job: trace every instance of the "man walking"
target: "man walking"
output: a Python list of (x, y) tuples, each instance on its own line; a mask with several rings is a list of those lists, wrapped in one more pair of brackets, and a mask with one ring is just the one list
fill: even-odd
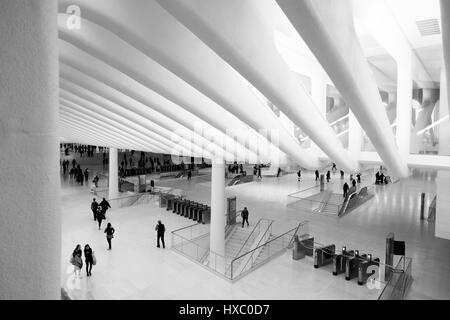
[(165, 247), (165, 243), (164, 238), (165, 228), (164, 224), (162, 224), (161, 220), (158, 220), (158, 223), (155, 228), (155, 231), (157, 231), (157, 247), (160, 248), (160, 238), (163, 246), (164, 249)]
[(319, 179), (319, 171), (317, 170), (315, 170), (315, 181), (318, 181)]
[(247, 227), (249, 227), (248, 217), (249, 213), (246, 206), (245, 208), (244, 206), (244, 209), (241, 214), (243, 220), (242, 221), (242, 229), (244, 226), (245, 221), (247, 223)]
[(345, 199), (348, 193), (349, 187), (349, 186), (346, 181), (343, 186), (343, 196)]
[(105, 216), (106, 212), (109, 209), (107, 208), (111, 208), (111, 207), (108, 201), (107, 201), (104, 197), (102, 201), (101, 201), (99, 205), (101, 206), (102, 210), (102, 215)]
[(91, 209), (93, 213), (94, 219), (95, 222), (97, 216), (97, 212), (99, 204), (97, 203), (95, 198), (93, 198), (93, 202), (91, 204)]

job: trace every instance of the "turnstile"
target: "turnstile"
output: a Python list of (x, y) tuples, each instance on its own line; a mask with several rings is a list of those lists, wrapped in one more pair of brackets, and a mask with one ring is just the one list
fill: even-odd
[(318, 268), (325, 265), (330, 264), (333, 262), (333, 258), (335, 254), (335, 245), (330, 245), (320, 248), (316, 248), (314, 252), (314, 268)]
[(358, 251), (356, 249), (355, 254), (355, 256), (350, 258), (346, 261), (345, 278), (346, 280), (350, 280), (355, 278), (358, 277), (358, 268), (360, 263), (364, 261), (367, 257), (367, 255), (365, 254), (359, 255)]
[(345, 273), (346, 267), (346, 263), (348, 259), (353, 257), (354, 255), (354, 251), (352, 250), (348, 250), (344, 247), (341, 254), (338, 254), (333, 257), (333, 269), (332, 273), (333, 275), (337, 275), (343, 273)]
[(375, 270), (369, 273), (367, 269), (371, 266), (375, 266), (379, 267), (380, 259), (378, 258), (373, 258), (373, 260), (370, 254), (368, 258), (368, 259), (359, 263), (358, 270), (358, 285), (362, 285), (366, 283), (368, 278), (375, 273)]

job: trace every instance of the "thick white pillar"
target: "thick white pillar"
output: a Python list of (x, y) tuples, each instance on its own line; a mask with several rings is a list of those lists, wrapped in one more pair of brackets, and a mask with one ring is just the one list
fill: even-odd
[(209, 262), (211, 267), (216, 266), (217, 270), (222, 270), (224, 261), (213, 253), (223, 256), (225, 255), (225, 231), (226, 221), (225, 216), (226, 212), (225, 199), (225, 165), (224, 161), (214, 161), (213, 159), (212, 166), (211, 195), (211, 212), (210, 235), (210, 258)]
[(397, 146), (403, 161), (407, 163), (410, 151), (411, 130), (412, 112), (412, 91), (413, 87), (412, 60), (412, 52), (410, 51), (406, 54), (404, 54), (403, 59), (397, 61), (397, 115), (396, 119), (397, 124), (396, 135)]
[(58, 108), (57, 104), (58, 86), (58, 72), (57, 27), (56, 23), (57, 7), (56, 0), (27, 1), (21, 0), (1, 0), (0, 6), (0, 182), (0, 299), (60, 299), (61, 287), (61, 224), (59, 205), (59, 139), (57, 132)]
[[(438, 128), (439, 140), (439, 156), (450, 156), (450, 118), (445, 121), (439, 124)], [(448, 98), (447, 84), (445, 68), (441, 68), (440, 85), (440, 89), (439, 112), (439, 120), (449, 115), (450, 104)]]
[[(318, 109), (321, 115), (326, 119), (326, 97), (327, 89), (322, 70), (318, 70), (311, 78), (311, 96), (314, 103)], [(311, 140), (312, 146), (312, 150), (318, 155), (324, 154), (323, 153), (318, 145)], [(333, 163), (333, 159), (330, 159)]]
[(349, 110), (349, 130), (348, 134), (349, 140), (349, 146), (348, 148), (350, 156), (354, 159), (359, 159), (360, 154), (362, 146), (363, 138), (363, 134), (362, 129), (356, 117), (353, 112)]
[(109, 192), (108, 197), (109, 195), (109, 199), (117, 198), (119, 192), (118, 187), (118, 152), (117, 148), (110, 147), (109, 150), (109, 186), (108, 188)]

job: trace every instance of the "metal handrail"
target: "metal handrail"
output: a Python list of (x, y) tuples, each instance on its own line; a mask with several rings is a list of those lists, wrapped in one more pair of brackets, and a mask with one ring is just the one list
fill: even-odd
[[(348, 196), (347, 202), (346, 200), (341, 208), (340, 212), (338, 213), (338, 217), (339, 217), (345, 212), (347, 208), (351, 198), (356, 194), (359, 192), (357, 190), (355, 191), (349, 195)], [(342, 209), (342, 213), (341, 211)]]
[(244, 256), (272, 242), (278, 239), (295, 230), (297, 230), (298, 227), (296, 227), (294, 228), (289, 230), (282, 234), (267, 242), (262, 245), (261, 245), (246, 253), (245, 253), (238, 257), (232, 260), (232, 262), (239, 259)]
[[(266, 229), (266, 230), (258, 242), (258, 243), (256, 246), (257, 249), (262, 241), (269, 230), (270, 228), (270, 231), (273, 223), (273, 221), (272, 220)], [(253, 256), (256, 251), (257, 250), (253, 250), (253, 251), (250, 257), (247, 261), (246, 263), (242, 269), (243, 271), (247, 267), (248, 263), (253, 260)], [(233, 263), (231, 263), (231, 277), (233, 277)], [(270, 238), (270, 235), (269, 236)], [(253, 265), (253, 262), (252, 263)]]
[(255, 232), (256, 228), (260, 225), (263, 220), (268, 220), (266, 219), (262, 219), (261, 217), (257, 223), (247, 238), (244, 243), (241, 247), (237, 254), (236, 253), (235, 257), (239, 255), (240, 254), (242, 250), (245, 246), (254, 232)]

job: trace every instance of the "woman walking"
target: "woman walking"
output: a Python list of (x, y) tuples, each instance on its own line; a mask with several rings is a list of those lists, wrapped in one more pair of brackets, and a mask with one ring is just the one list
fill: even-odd
[(91, 273), (92, 267), (94, 263), (94, 257), (92, 249), (87, 243), (84, 248), (84, 253), (86, 266), (86, 270), (87, 276), (91, 276)]
[(82, 253), (81, 246), (79, 243), (74, 250), (71, 257), (70, 262), (74, 267), (75, 276), (77, 275), (77, 271), (78, 271), (78, 275), (81, 279), (81, 269), (83, 265), (82, 258)]
[(111, 250), (112, 249), (111, 245), (111, 241), (114, 236), (115, 230), (112, 226), (111, 223), (108, 223), (107, 227), (104, 232), (105, 234), (106, 232), (106, 237), (109, 245), (109, 249), (107, 250)]
[(97, 213), (96, 218), (98, 222), (99, 230), (101, 229), (101, 224), (104, 219), (105, 219), (105, 215), (104, 214), (101, 206), (99, 205), (97, 208)]

